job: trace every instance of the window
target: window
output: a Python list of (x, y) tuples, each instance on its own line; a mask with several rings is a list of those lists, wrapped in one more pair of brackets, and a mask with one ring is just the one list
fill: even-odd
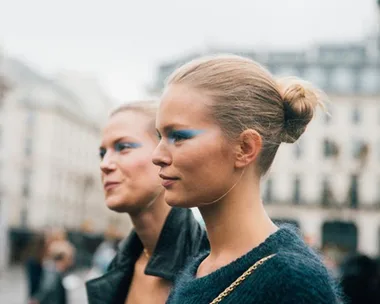
[(330, 140), (325, 139), (324, 142), (324, 154), (325, 158), (327, 158), (331, 156), (332, 154), (332, 144)]
[(356, 159), (358, 159), (360, 156), (360, 149), (361, 151), (362, 142), (359, 140), (353, 140), (352, 145), (352, 157)]
[(353, 140), (352, 145), (352, 154), (353, 158), (361, 160), (366, 158), (369, 152), (369, 146), (363, 140), (359, 140), (355, 139), (357, 140)]
[(23, 171), (23, 177), (22, 192), (22, 196), (26, 198), (28, 198), (30, 195), (30, 190), (31, 176), (32, 174), (30, 169), (26, 168)]
[(335, 91), (340, 92), (353, 92), (355, 83), (355, 76), (354, 71), (348, 68), (336, 68), (336, 69), (332, 71), (331, 78), (332, 89)]
[(338, 150), (338, 146), (334, 141), (327, 139), (325, 139), (324, 142), (324, 154), (325, 158), (328, 158), (337, 156), (339, 151)]
[(299, 177), (297, 176), (294, 181), (293, 198), (293, 199), (294, 204), (298, 204), (297, 205), (301, 203), (301, 181)]
[(32, 139), (33, 133), (32, 135), (35, 122), (35, 113), (34, 111), (30, 111), (27, 113), (26, 122), (26, 128), (25, 147), (25, 156), (30, 156), (32, 153), (32, 147), (33, 137)]
[(356, 125), (360, 123), (361, 121), (361, 112), (358, 107), (359, 106), (355, 106), (352, 112), (352, 123)]
[(22, 195), (23, 197), (28, 198), (30, 193), (29, 185), (28, 184), (24, 184), (23, 187), (22, 191)]
[(349, 205), (350, 207), (355, 209), (358, 207), (359, 203), (359, 191), (358, 176), (356, 175), (352, 175), (349, 189), (348, 197)]
[(380, 82), (380, 72), (374, 68), (366, 68), (361, 71), (359, 82), (361, 91), (364, 93), (372, 94), (378, 92), (379, 88), (378, 85)]
[(325, 177), (322, 182), (322, 189), (321, 198), (321, 202), (323, 206), (330, 206), (333, 202), (333, 195), (332, 188), (330, 184), (330, 180), (326, 177)]
[(321, 88), (325, 88), (327, 81), (326, 74), (324, 70), (322, 68), (318, 67), (311, 67), (307, 69), (306, 69), (304, 74), (304, 78), (317, 86)]

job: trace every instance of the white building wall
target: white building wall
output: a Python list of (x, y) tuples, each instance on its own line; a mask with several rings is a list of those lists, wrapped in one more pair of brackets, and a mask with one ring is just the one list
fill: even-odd
[[(103, 193), (100, 181), (100, 174), (98, 154), (99, 133), (97, 129), (102, 122), (101, 116), (107, 114), (107, 108), (112, 107), (112, 101), (104, 94), (99, 86), (94, 87), (87, 81), (85, 90), (80, 78), (69, 80), (61, 90), (55, 90), (60, 83), (54, 82), (28, 67), (18, 60), (7, 59), (4, 74), (8, 77), (12, 87), (2, 105), (0, 113), (0, 272), (7, 263), (9, 246), (7, 236), (9, 229), (18, 228), (23, 224), (21, 213), (23, 208), (27, 207), (27, 229), (40, 230), (48, 226), (61, 226), (71, 229), (79, 229), (84, 220), (91, 219), (93, 231), (102, 232), (109, 223), (117, 224), (123, 233), (128, 233), (131, 226), (128, 217), (111, 212), (105, 207)], [(29, 194), (26, 198), (23, 190), (25, 182), (25, 173), (28, 169), (31, 173), (29, 181)], [(83, 196), (84, 177), (91, 177), (93, 182)], [(26, 156), (25, 149), (27, 137), (31, 138), (31, 154)], [(33, 124), (28, 123), (31, 110), (35, 113)], [(73, 95), (70, 94), (70, 88), (75, 83)], [(65, 94), (66, 89), (69, 94)]]
[[(379, 254), (380, 222), (380, 131), (380, 97), (365, 98), (355, 97), (342, 97), (332, 96), (329, 106), (332, 116), (330, 121), (327, 125), (321, 112), (309, 126), (300, 140), (302, 154), (299, 160), (295, 160), (295, 144), (286, 144), (281, 147), (268, 177), (273, 180), (273, 191), (272, 195), (277, 202), (267, 205), (270, 215), (276, 218), (295, 220), (300, 223), (301, 230), (315, 240), (317, 246), (321, 246), (322, 238), (322, 227), (324, 222), (334, 220), (355, 223), (358, 229), (358, 250), (371, 255)], [(346, 205), (352, 174), (359, 174), (359, 197), (360, 205), (358, 210), (349, 209)], [(332, 191), (337, 205), (333, 209), (321, 207), (322, 187), (322, 182), (325, 177), (329, 178)], [(369, 144), (369, 153), (364, 166), (353, 155), (353, 142), (361, 140)], [(325, 138), (335, 141), (339, 146), (340, 153), (337, 159), (325, 159), (323, 142)], [(301, 176), (301, 195), (303, 199), (303, 205), (292, 205), (295, 175)], [(353, 111), (358, 104), (361, 118), (359, 123), (353, 124), (352, 119)]]
[[(79, 119), (61, 109), (40, 107), (29, 108), (20, 104), (19, 96), (16, 91), (7, 101), (7, 106), (3, 111), (0, 123), (3, 129), (2, 142), (4, 153), (0, 153), (1, 178), (5, 183), (4, 192), (1, 199), (7, 206), (7, 225), (11, 227), (18, 227), (22, 224), (21, 211), (25, 203), (27, 207), (27, 220), (28, 228), (40, 230), (52, 225), (62, 226), (71, 229), (79, 229), (85, 220), (91, 220), (91, 225), (94, 231), (103, 231), (111, 221), (119, 223), (121, 229), (126, 231), (130, 230), (130, 223), (127, 217), (115, 214), (106, 208), (100, 178), (98, 151), (99, 139), (100, 134), (98, 128), (84, 119)], [(29, 184), (29, 197), (25, 198), (22, 193), (25, 169), (30, 169), (31, 173)], [(25, 142), (29, 132), (32, 138), (31, 155), (25, 156)], [(32, 129), (28, 131), (27, 119), (32, 110), (34, 114), (34, 123)], [(92, 181), (84, 194), (84, 182), (86, 178)]]

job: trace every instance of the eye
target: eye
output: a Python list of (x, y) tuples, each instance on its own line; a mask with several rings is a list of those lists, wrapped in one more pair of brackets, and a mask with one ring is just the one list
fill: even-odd
[(122, 143), (116, 143), (114, 147), (115, 151), (120, 152), (129, 149), (137, 148), (141, 146), (140, 144), (136, 143), (131, 143), (125, 142), (127, 143), (120, 142)]
[(159, 140), (163, 139), (162, 138), (162, 137), (158, 130), (156, 130), (156, 135)]
[(107, 149), (101, 148), (99, 150), (99, 154), (101, 161), (103, 159), (107, 151), (105, 150)]
[(169, 131), (168, 137), (170, 141), (174, 143), (190, 139), (203, 132), (204, 131), (198, 130), (174, 130), (170, 132)]
[(195, 135), (192, 131), (188, 130), (182, 130), (178, 131), (173, 131), (169, 132), (168, 136), (170, 141), (175, 143), (178, 142), (189, 139), (193, 138)]
[(170, 133), (169, 136), (170, 141), (175, 142), (177, 142), (185, 140), (189, 138), (189, 137), (184, 136), (184, 134), (179, 133), (181, 132), (176, 132), (174, 131)]

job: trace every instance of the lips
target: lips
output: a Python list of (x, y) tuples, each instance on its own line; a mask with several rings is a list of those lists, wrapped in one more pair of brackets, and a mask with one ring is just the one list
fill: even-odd
[(109, 191), (115, 188), (120, 185), (120, 182), (113, 182), (112, 181), (104, 183), (104, 187), (105, 191)]
[(180, 179), (176, 177), (167, 176), (163, 174), (159, 174), (160, 178), (164, 181), (162, 181), (162, 186), (166, 188), (170, 187), (171, 186), (178, 180)]

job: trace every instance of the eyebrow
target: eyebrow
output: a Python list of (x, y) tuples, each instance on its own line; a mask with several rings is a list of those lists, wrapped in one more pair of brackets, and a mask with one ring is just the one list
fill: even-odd
[[(166, 125), (163, 129), (164, 132), (167, 133), (173, 130), (173, 129), (176, 130), (184, 129), (189, 130), (194, 129), (191, 127), (186, 125), (173, 123), (172, 124)], [(158, 129), (157, 130), (158, 132)]]
[[(117, 137), (117, 139), (112, 141), (112, 145), (117, 144), (115, 143), (120, 143), (122, 141), (134, 142), (138, 142), (138, 140), (134, 138), (127, 136), (119, 136), (121, 137)], [(105, 149), (103, 143), (101, 143), (101, 146), (100, 144), (99, 149)]]

